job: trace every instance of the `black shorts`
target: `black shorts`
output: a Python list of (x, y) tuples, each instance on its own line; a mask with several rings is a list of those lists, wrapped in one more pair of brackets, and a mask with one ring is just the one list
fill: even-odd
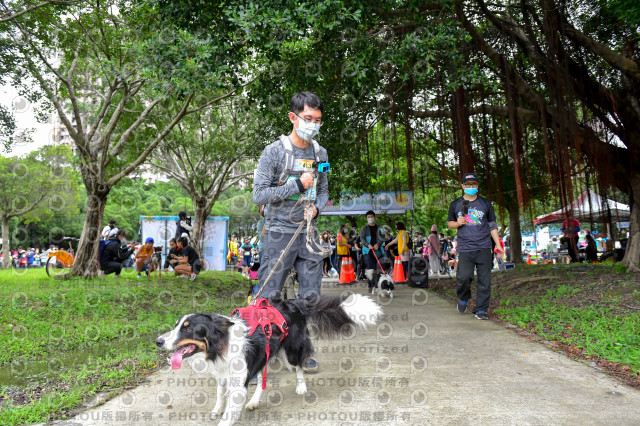
[(189, 265), (191, 268), (192, 273), (195, 273), (196, 275), (200, 273), (202, 266), (201, 262), (199, 261), (197, 261), (193, 264), (189, 264)]

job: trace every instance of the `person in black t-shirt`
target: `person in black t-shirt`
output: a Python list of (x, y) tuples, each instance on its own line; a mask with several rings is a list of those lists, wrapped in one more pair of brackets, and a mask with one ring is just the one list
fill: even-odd
[(182, 237), (177, 240), (178, 249), (180, 250), (180, 256), (176, 265), (174, 268), (176, 275), (184, 275), (188, 277), (193, 281), (201, 269), (201, 261), (197, 253), (194, 248), (188, 245), (188, 240), (186, 237)]
[(504, 250), (499, 241), (499, 237), (494, 209), (490, 201), (478, 195), (478, 179), (476, 173), (465, 173), (462, 182), (463, 196), (453, 201), (450, 205), (448, 215), (448, 225), (450, 229), (457, 229), (457, 236), (458, 268), (456, 277), (458, 302), (457, 308), (460, 313), (465, 313), (471, 294), (470, 285), (474, 275), (474, 269), (477, 269), (477, 286), (476, 303), (473, 311), (477, 319), (488, 320), (487, 312), (489, 307), (491, 290), (492, 239), (495, 243), (499, 255), (504, 255)]

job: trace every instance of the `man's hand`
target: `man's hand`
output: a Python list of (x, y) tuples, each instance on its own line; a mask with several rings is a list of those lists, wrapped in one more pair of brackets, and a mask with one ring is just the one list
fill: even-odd
[(500, 258), (504, 258), (505, 254), (505, 252), (504, 248), (500, 247), (502, 246), (498, 244), (495, 248), (497, 251), (498, 257)]
[(306, 172), (301, 175), (300, 179), (302, 184), (305, 189), (309, 189), (313, 185), (314, 181), (314, 177), (312, 173), (308, 172)]
[(467, 221), (465, 216), (460, 216), (457, 221), (458, 225), (458, 227), (462, 226), (467, 224)]

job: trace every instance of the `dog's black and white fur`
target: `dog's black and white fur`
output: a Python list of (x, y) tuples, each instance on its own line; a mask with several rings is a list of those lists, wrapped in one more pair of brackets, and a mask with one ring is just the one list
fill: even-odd
[[(160, 349), (172, 351), (171, 366), (175, 369), (180, 368), (183, 358), (202, 352), (211, 364), (211, 373), (215, 376), (217, 384), (216, 402), (212, 415), (221, 416), (220, 425), (231, 425), (239, 419), (242, 408), (246, 401), (248, 384), (251, 378), (258, 376), (258, 384), (252, 398), (246, 405), (247, 410), (257, 409), (262, 392), (262, 372), (266, 363), (266, 337), (260, 327), (249, 337), (249, 328), (243, 319), (215, 314), (188, 314), (179, 319), (173, 330), (158, 337), (155, 342)], [(270, 340), (270, 359), (278, 356), (287, 360), (295, 369), (297, 376), (296, 394), (305, 394), (307, 390), (302, 368), (303, 364), (314, 353), (310, 337), (330, 338), (343, 334), (352, 335), (353, 327), (365, 328), (369, 325), (375, 325), (382, 312), (380, 306), (367, 296), (353, 294), (347, 297), (322, 296), (312, 302), (304, 299), (288, 300), (272, 304), (283, 315), (289, 327), (287, 336), (280, 342), (281, 333), (277, 327), (273, 327), (273, 334)]]
[(393, 298), (393, 291), (395, 288), (393, 280), (390, 275), (386, 274), (382, 274), (378, 280), (375, 287), (372, 289), (372, 293), (375, 293), (376, 289), (381, 295), (385, 295), (391, 299)]

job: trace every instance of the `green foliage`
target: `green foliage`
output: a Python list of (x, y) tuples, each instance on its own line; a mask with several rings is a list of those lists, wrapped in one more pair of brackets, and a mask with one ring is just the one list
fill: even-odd
[(621, 264), (617, 263), (613, 265), (613, 272), (619, 274), (627, 272), (627, 267)]
[[(126, 229), (133, 239), (139, 228), (139, 218), (143, 215), (159, 215), (176, 216), (180, 210), (189, 211), (192, 204), (191, 200), (180, 186), (173, 181), (167, 182), (158, 181), (147, 185), (143, 180), (137, 179), (124, 178), (112, 191), (105, 207), (103, 227), (112, 218), (116, 220), (118, 227)], [(25, 217), (20, 218), (11, 223), (11, 230), (19, 226), (20, 231), (12, 232), (12, 247), (22, 246), (47, 247), (51, 244), (67, 247), (67, 242), (63, 240), (64, 236), (79, 238), (83, 228), (86, 211), (86, 195), (81, 183), (76, 183), (76, 197), (68, 198), (69, 202), (74, 199), (76, 204), (74, 209), (63, 211), (55, 211), (50, 214), (44, 215), (36, 222), (26, 223)], [(77, 248), (77, 242), (72, 242), (73, 247)]]
[[(229, 2), (220, 4), (157, 0), (153, 2), (161, 17), (187, 31), (217, 31), (218, 27), (232, 29), (234, 35), (251, 40), (256, 64), (267, 70), (248, 90), (249, 101), (261, 118), (262, 140), (273, 140), (291, 125), (286, 117), (290, 96), (297, 91), (314, 90), (324, 101), (326, 122), (319, 136), (320, 143), (327, 148), (332, 166), (330, 191), (333, 198), (344, 192), (362, 193), (407, 182), (402, 166), (383, 168), (383, 160), (403, 162), (403, 152), (394, 151), (392, 155), (387, 155), (390, 146), (402, 146), (401, 129), (383, 146), (387, 151), (380, 152), (381, 144), (368, 135), (368, 130), (378, 123), (404, 123), (408, 98), (400, 90), (403, 84), (423, 87), (444, 82), (452, 87), (461, 84), (478, 84), (480, 78), (486, 80), (486, 75), (474, 64), (470, 64), (457, 47), (466, 37), (452, 19), (450, 2), (416, 5), (408, 1), (391, 5), (387, 2), (331, 1), (316, 2), (304, 1)], [(413, 127), (414, 137), (419, 130)]]
[(524, 306), (499, 308), (495, 311), (501, 318), (522, 327), (530, 328), (537, 333), (550, 340), (563, 343), (580, 349), (585, 355), (601, 357), (630, 366), (633, 372), (640, 373), (640, 337), (636, 331), (640, 325), (640, 314), (634, 313), (622, 316), (616, 314), (611, 308), (600, 306), (587, 306), (579, 308), (571, 308), (543, 298), (540, 302)]
[[(176, 180), (192, 200), (195, 214), (193, 236), (198, 238), (202, 223), (199, 219), (208, 215), (221, 193), (237, 183), (249, 181), (258, 158), (265, 144), (258, 142), (256, 136), (258, 123), (248, 120), (240, 99), (207, 111), (194, 113), (184, 119), (165, 139), (158, 150), (154, 154), (151, 163), (154, 168), (161, 170)], [(249, 211), (245, 207), (243, 212)]]
[[(0, 216), (8, 219), (17, 218), (9, 221), (7, 233), (9, 240), (6, 245), (6, 249), (23, 246), (39, 245), (49, 240), (57, 238), (55, 228), (41, 228), (42, 223), (50, 225), (78, 213), (79, 195), (79, 176), (70, 166), (71, 154), (69, 147), (46, 146), (23, 157), (0, 157)], [(31, 230), (39, 227), (42, 233), (49, 234), (46, 240), (33, 236)]]
[(261, 217), (258, 212), (257, 206), (253, 202), (253, 192), (249, 189), (230, 188), (220, 196), (217, 203), (212, 207), (211, 216), (226, 216), (230, 218), (229, 223), (229, 235), (235, 234), (239, 236), (256, 236), (258, 232), (256, 226)]
[(185, 281), (163, 275), (162, 280), (152, 279), (137, 280), (133, 271), (125, 271), (119, 280), (110, 276), (95, 280), (76, 279), (65, 281), (53, 280), (47, 277), (43, 269), (31, 269), (21, 273), (15, 270), (0, 271), (0, 343), (4, 348), (0, 357), (0, 381), (2, 394), (17, 393), (27, 395), (35, 389), (26, 376), (36, 376), (39, 382), (52, 384), (42, 390), (41, 396), (31, 399), (24, 405), (15, 406), (5, 401), (0, 409), (0, 424), (13, 425), (47, 421), (64, 416), (64, 412), (77, 408), (89, 397), (104, 390), (116, 393), (125, 387), (137, 384), (146, 374), (165, 365), (167, 357), (157, 352), (154, 342), (155, 337), (171, 329), (176, 320), (185, 313), (199, 311), (230, 313), (232, 309), (246, 302), (246, 280), (238, 274), (222, 272), (203, 272), (196, 280), (185, 287)]
[(157, 215), (176, 216), (179, 211), (191, 207), (191, 200), (185, 193), (174, 181), (166, 182), (158, 181), (148, 185), (141, 179), (133, 179), (125, 178), (112, 191), (105, 207), (104, 220), (105, 226), (110, 218), (116, 220), (117, 226), (122, 229), (126, 229), (131, 236), (135, 236), (139, 228), (139, 217), (148, 215), (153, 216)]
[(46, 146), (23, 157), (0, 157), (0, 216), (11, 217), (18, 216), (25, 216), (27, 221), (37, 221), (52, 214), (56, 211), (74, 211), (77, 198), (77, 176), (69, 165), (71, 158), (71, 153), (68, 147)]
[(5, 150), (9, 150), (13, 141), (14, 134), (17, 128), (15, 121), (15, 117), (13, 115), (4, 105), (0, 105), (0, 142), (3, 146)]

